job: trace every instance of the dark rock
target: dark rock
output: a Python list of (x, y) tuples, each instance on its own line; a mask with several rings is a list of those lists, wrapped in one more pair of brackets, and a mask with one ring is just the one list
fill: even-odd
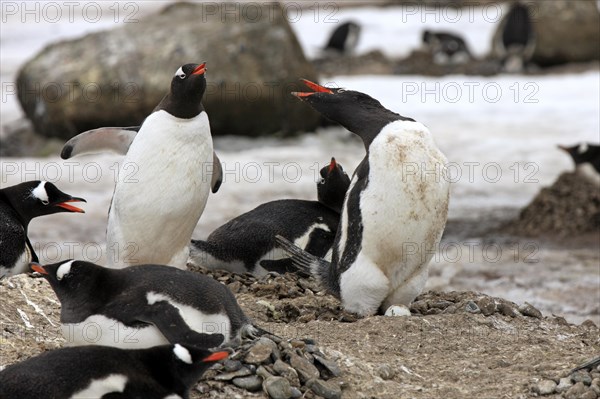
[(269, 377), (263, 381), (262, 386), (264, 391), (273, 399), (288, 399), (292, 397), (292, 392), (291, 387), (289, 383), (286, 378), (280, 377)]
[(542, 313), (536, 308), (532, 305), (526, 302), (518, 308), (519, 312), (524, 315), (527, 316), (540, 319), (542, 318)]
[(564, 395), (565, 399), (581, 399), (583, 396), (588, 390), (588, 388), (581, 382), (579, 382), (575, 384), (569, 389), (568, 389)]
[(246, 390), (252, 392), (260, 390), (262, 386), (262, 380), (259, 376), (253, 375), (251, 376), (236, 378), (232, 380), (233, 384), (238, 387)]
[(388, 364), (380, 364), (376, 371), (377, 375), (383, 379), (384, 380), (389, 380), (393, 379), (396, 374), (396, 372), (393, 367), (392, 367)]
[(487, 296), (480, 299), (477, 303), (477, 304), (481, 311), (484, 316), (489, 316), (495, 313), (497, 306), (493, 298)]
[(256, 344), (260, 344), (268, 346), (271, 348), (271, 355), (272, 361), (274, 361), (281, 358), (281, 354), (278, 345), (271, 339), (265, 336), (261, 336)]
[(228, 381), (238, 377), (243, 377), (247, 376), (251, 374), (250, 370), (244, 367), (236, 371), (224, 373), (216, 375), (213, 379), (217, 381)]
[(302, 397), (302, 391), (299, 389), (295, 387), (291, 387), (292, 398), (294, 398), (294, 399)]
[(231, 372), (236, 371), (242, 368), (243, 364), (239, 361), (228, 359), (223, 362), (224, 369), (228, 372)]
[[(316, 80), (314, 68), (305, 58), (301, 47), (286, 19), (282, 7), (277, 3), (256, 3), (257, 17), (250, 18), (240, 10), (238, 14), (223, 10), (207, 13), (203, 4), (177, 2), (135, 24), (127, 24), (112, 30), (89, 34), (81, 38), (52, 44), (44, 49), (22, 67), (17, 80), (19, 102), (37, 131), (45, 136), (67, 139), (82, 131), (102, 126), (128, 126), (140, 124), (167, 92), (171, 79), (179, 66), (191, 62), (207, 62), (207, 88), (204, 104), (210, 118), (213, 135), (235, 134), (252, 136), (312, 130), (318, 123), (319, 115), (289, 94), (300, 87), (299, 77)], [(214, 7), (225, 7), (225, 3), (213, 3)]]
[(273, 352), (272, 346), (268, 344), (262, 343), (258, 343), (252, 347), (248, 353), (245, 358), (246, 363), (254, 364), (258, 365), (259, 364), (265, 363), (269, 361)]
[(273, 374), (267, 370), (264, 366), (259, 366), (256, 371), (256, 374), (264, 379), (266, 379), (273, 376)]
[(311, 379), (317, 379), (320, 374), (317, 368), (311, 363), (306, 359), (300, 356), (292, 354), (290, 357), (290, 364), (298, 373), (301, 382), (304, 383)]
[(299, 387), (300, 383), (299, 377), (297, 371), (289, 365), (281, 360), (277, 360), (273, 366), (273, 370), (279, 375), (286, 378), (292, 386)]
[(337, 377), (341, 375), (341, 371), (336, 362), (332, 360), (325, 359), (324, 357), (318, 355), (314, 355), (315, 362), (314, 364), (320, 371), (322, 379), (328, 379), (332, 377)]
[(578, 371), (574, 373), (569, 377), (576, 383), (578, 382), (582, 382), (586, 385), (590, 385), (592, 381), (592, 377), (585, 371)]
[(327, 399), (341, 399), (342, 395), (341, 389), (338, 385), (333, 382), (324, 381), (319, 379), (313, 379), (309, 381), (308, 380), (307, 385), (314, 393)]
[(498, 311), (503, 315), (511, 317), (516, 317), (518, 314), (516, 310), (511, 306), (505, 302), (501, 302), (498, 306)]
[(480, 309), (475, 302), (469, 300), (465, 307), (465, 310), (470, 313), (480, 313), (481, 311)]

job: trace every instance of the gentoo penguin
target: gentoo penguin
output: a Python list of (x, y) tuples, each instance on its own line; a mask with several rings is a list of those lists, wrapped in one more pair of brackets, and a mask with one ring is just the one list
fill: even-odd
[(536, 38), (532, 20), (528, 6), (519, 2), (515, 2), (500, 23), (497, 34), (494, 37), (494, 49), (500, 59), (502, 66), (505, 71), (514, 73), (521, 72), (529, 62), (533, 56), (536, 44)]
[(560, 145), (558, 147), (569, 154), (575, 163), (576, 172), (581, 175), (598, 184), (600, 184), (600, 145), (596, 145), (588, 143), (581, 143), (581, 144), (569, 147)]
[(334, 29), (324, 49), (327, 52), (342, 54), (351, 54), (356, 49), (360, 35), (361, 28), (357, 23), (350, 21), (341, 24)]
[(293, 93), (325, 116), (339, 123), (362, 138), (367, 154), (355, 171), (345, 199), (339, 226), (333, 247), (332, 263), (327, 262), (300, 249), (282, 237), (277, 237), (278, 241), (292, 256), (295, 265), (309, 271), (332, 293), (340, 298), (345, 309), (363, 316), (375, 314), (378, 310), (382, 313), (392, 305), (408, 304), (422, 291), (428, 276), (428, 264), (440, 241), (447, 217), (449, 194), (449, 183), (445, 175), (446, 158), (437, 148), (428, 129), (420, 123), (384, 108), (378, 101), (367, 95), (356, 91), (326, 88), (305, 80), (313, 92)]
[(185, 269), (188, 257), (191, 235), (204, 209), (211, 186), (215, 193), (221, 184), (221, 165), (213, 150), (209, 121), (201, 101), (206, 88), (205, 64), (185, 64), (177, 70), (172, 80), (169, 92), (139, 127), (97, 129), (80, 134), (66, 143), (61, 155), (65, 159), (78, 154), (108, 149), (127, 154), (122, 164), (109, 211), (107, 234), (107, 262), (109, 267), (120, 268), (138, 264), (164, 264)]
[(40, 399), (57, 398), (63, 399), (74, 398), (90, 399), (111, 398), (178, 399), (188, 398), (190, 389), (213, 363), (227, 358), (228, 352), (211, 352), (205, 349), (178, 344), (164, 345), (148, 349), (128, 350), (91, 345), (58, 349), (44, 353), (8, 367), (0, 373), (0, 398), (15, 398)]
[(435, 63), (440, 64), (454, 64), (465, 63), (469, 61), (473, 58), (463, 38), (456, 34), (448, 32), (433, 32), (429, 30), (424, 30), (422, 37), (422, 41), (427, 51), (429, 51), (432, 55)]
[(31, 220), (36, 217), (61, 212), (70, 212), (83, 213), (85, 212), (69, 203), (76, 202), (87, 202), (82, 198), (73, 197), (59, 190), (54, 184), (44, 181), (29, 181), (20, 184), (0, 189), (0, 278), (29, 271), (29, 262), (38, 262), (38, 258), (28, 238), (28, 226)]
[(279, 234), (315, 256), (325, 257), (333, 243), (339, 221), (339, 216), (346, 191), (350, 183), (350, 179), (341, 166), (332, 158), (330, 164), (320, 170), (321, 179), (317, 184), (318, 201), (311, 201), (292, 199), (277, 200), (263, 204), (252, 210), (231, 220), (211, 233), (206, 241), (192, 240), (190, 251), (190, 263), (212, 269), (222, 269), (240, 273), (249, 272), (259, 277), (271, 271), (281, 273), (293, 271), (291, 261), (276, 244), (275, 236)]
[(61, 303), (61, 315), (62, 331), (69, 345), (87, 345), (91, 344), (118, 347), (125, 349), (138, 349), (178, 342), (208, 348), (235, 341), (242, 336), (251, 336), (261, 331), (258, 327), (254, 327), (243, 312), (229, 289), (208, 276), (160, 265), (141, 265), (120, 269), (110, 269), (89, 262), (68, 260), (45, 266), (32, 264), (31, 269), (40, 273), (47, 279)]

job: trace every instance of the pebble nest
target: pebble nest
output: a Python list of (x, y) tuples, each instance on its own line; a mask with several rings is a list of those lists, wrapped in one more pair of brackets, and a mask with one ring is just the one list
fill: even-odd
[(558, 393), (560, 398), (571, 399), (595, 399), (600, 397), (600, 356), (574, 369), (566, 375), (544, 378), (532, 386), (532, 392), (540, 396), (551, 396), (556, 397)]
[(507, 232), (523, 236), (533, 236), (552, 235), (560, 237), (591, 232), (600, 231), (600, 187), (586, 177), (576, 172), (562, 173), (552, 186), (543, 188), (530, 204), (523, 209), (517, 219), (509, 223), (506, 227)]

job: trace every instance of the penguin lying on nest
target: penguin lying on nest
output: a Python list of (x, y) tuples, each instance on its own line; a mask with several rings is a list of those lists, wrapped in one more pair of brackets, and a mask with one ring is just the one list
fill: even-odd
[(280, 273), (294, 271), (291, 261), (276, 244), (275, 236), (280, 235), (316, 256), (325, 257), (330, 250), (335, 236), (344, 199), (350, 180), (340, 164), (332, 158), (330, 164), (320, 170), (321, 179), (317, 184), (318, 201), (287, 199), (273, 201), (263, 204), (252, 210), (233, 219), (211, 233), (206, 240), (192, 240), (190, 250), (190, 263), (210, 269), (222, 269), (239, 273), (249, 272), (258, 277), (274, 271)]
[(175, 344), (139, 350), (127, 350), (97, 346), (89, 346), (66, 348), (50, 351), (10, 366), (0, 372), (0, 397), (17, 399), (78, 398), (110, 398), (178, 399), (189, 398), (189, 390), (212, 364), (227, 357), (229, 352), (210, 352), (205, 349)]
[(340, 223), (334, 243), (332, 261), (328, 262), (304, 251), (281, 236), (277, 237), (278, 242), (291, 256), (295, 266), (315, 276), (328, 291), (340, 298), (345, 309), (363, 316), (385, 311), (392, 305), (407, 305), (422, 291), (428, 276), (428, 264), (440, 242), (447, 218), (449, 195), (449, 182), (445, 175), (446, 157), (438, 150), (428, 129), (420, 123), (384, 108), (378, 101), (363, 93), (350, 90), (324, 87), (305, 80), (312, 92), (292, 93), (328, 118), (334, 120), (362, 138), (367, 154), (355, 171), (343, 205)]

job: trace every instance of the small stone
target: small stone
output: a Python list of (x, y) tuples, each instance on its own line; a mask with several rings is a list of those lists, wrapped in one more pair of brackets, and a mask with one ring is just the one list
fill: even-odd
[(302, 341), (306, 343), (304, 344), (311, 345), (316, 345), (317, 343), (314, 339), (308, 338), (303, 338)]
[(258, 340), (257, 344), (263, 344), (269, 346), (271, 349), (271, 355), (274, 361), (280, 358), (281, 358), (281, 354), (279, 350), (278, 346), (274, 341), (269, 338), (263, 336)]
[(318, 378), (320, 374), (317, 368), (311, 363), (306, 359), (293, 353), (290, 357), (290, 365), (297, 371), (300, 378), (300, 381), (304, 383), (309, 380)]
[(441, 301), (437, 301), (431, 305), (434, 307), (443, 310), (454, 304), (455, 303), (445, 300), (439, 300)]
[(388, 308), (385, 313), (385, 316), (392, 317), (403, 317), (410, 316), (411, 314), (410, 309), (407, 307), (403, 305), (393, 305), (389, 307)]
[(264, 379), (266, 379), (273, 376), (264, 366), (259, 366), (256, 371), (256, 374)]
[(556, 392), (561, 393), (567, 391), (571, 386), (572, 388), (573, 383), (569, 377), (564, 377), (566, 378), (561, 378), (557, 387), (556, 388)]
[(507, 303), (501, 302), (498, 306), (498, 311), (503, 315), (508, 316), (513, 318), (517, 316), (517, 313), (515, 309)]
[(297, 399), (295, 398), (300, 398), (302, 395), (302, 391), (299, 389), (295, 387), (291, 387), (292, 397), (292, 398)]
[(527, 316), (539, 319), (543, 318), (542, 317), (542, 313), (536, 308), (532, 305), (527, 302), (526, 302), (518, 308), (519, 312), (524, 315)]
[(314, 356), (315, 361), (315, 365), (319, 370), (322, 366), (321, 375), (322, 379), (328, 379), (332, 377), (337, 377), (341, 375), (341, 371), (336, 362), (331, 360), (326, 359), (318, 355)]
[(477, 305), (472, 301), (468, 301), (468, 302), (465, 307), (465, 310), (470, 313), (480, 313), (481, 311)]
[(278, 359), (273, 366), (273, 370), (279, 375), (286, 378), (292, 386), (300, 387), (300, 383), (297, 371), (289, 365), (281, 360)]
[(582, 382), (586, 385), (590, 385), (592, 381), (591, 377), (587, 372), (583, 371), (578, 371), (570, 375), (572, 380), (576, 383), (578, 382)]
[(289, 383), (286, 378), (280, 377), (269, 377), (263, 381), (262, 386), (264, 391), (273, 399), (288, 399), (292, 398), (292, 391), (291, 387)]
[(242, 368), (236, 371), (220, 374), (215, 376), (213, 379), (217, 381), (228, 381), (238, 377), (244, 377), (249, 375), (252, 373), (245, 367)]
[(425, 314), (426, 310), (427, 312), (428, 306), (427, 301), (421, 300), (420, 301), (416, 301), (414, 302), (410, 305), (410, 309), (416, 313), (421, 314)]
[(600, 396), (600, 378), (597, 378), (593, 380), (591, 386), (590, 384), (590, 389), (595, 392), (597, 396)]
[(245, 358), (245, 363), (255, 364), (259, 364), (266, 363), (270, 358), (272, 354), (272, 348), (270, 345), (262, 343), (258, 343), (252, 347), (248, 353)]
[(388, 364), (380, 364), (376, 371), (377, 375), (383, 379), (384, 380), (389, 380), (393, 379), (396, 374), (395, 370)]
[(305, 347), (306, 345), (306, 343), (304, 341), (300, 340), (293, 340), (289, 342), (293, 348), (297, 348), (301, 349)]
[(204, 383), (198, 383), (195, 388), (199, 393), (204, 394), (210, 392), (210, 387), (208, 384)]
[(240, 361), (227, 359), (223, 364), (224, 368), (225, 371), (230, 372), (236, 371), (242, 368), (243, 365)]
[(319, 352), (319, 350), (318, 346), (314, 345), (307, 344), (305, 347), (305, 351), (312, 354), (318, 352)]
[(541, 381), (534, 387), (534, 391), (541, 395), (549, 395), (555, 392), (557, 385), (554, 381), (545, 379)]
[(594, 322), (595, 321), (589, 320), (591, 319), (586, 319), (581, 325), (586, 328), (591, 329), (596, 329), (598, 328)]
[(233, 384), (238, 387), (246, 390), (252, 392), (260, 390), (262, 386), (262, 380), (259, 376), (253, 375), (252, 376), (242, 377), (236, 378), (232, 380)]
[(307, 382), (307, 386), (316, 394), (325, 398), (326, 399), (341, 399), (342, 393), (341, 388), (336, 384), (332, 382), (325, 381), (318, 379), (312, 379)]
[(481, 311), (484, 316), (489, 316), (495, 313), (497, 306), (494, 299), (490, 297), (482, 297), (484, 298), (479, 299), (477, 303), (477, 304)]
[(587, 390), (585, 386), (582, 382), (578, 382), (569, 389), (568, 389), (564, 395), (565, 399), (580, 399)]

